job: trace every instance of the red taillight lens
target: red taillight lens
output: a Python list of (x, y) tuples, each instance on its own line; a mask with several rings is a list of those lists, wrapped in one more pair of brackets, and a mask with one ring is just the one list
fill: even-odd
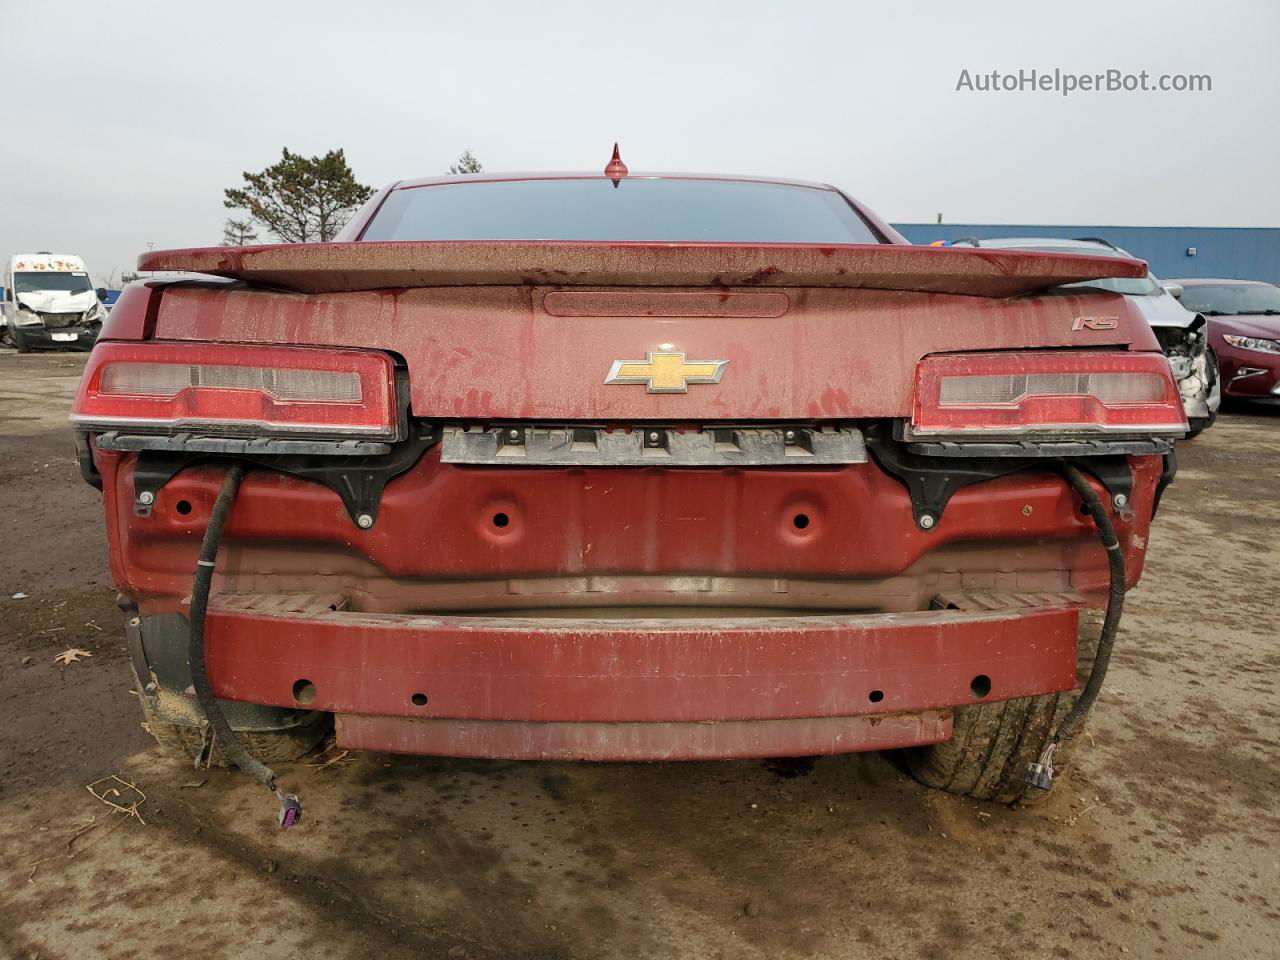
[(1064, 351), (937, 355), (924, 358), (917, 368), (911, 437), (1005, 437), (1127, 435), (1181, 435), (1188, 426), (1165, 356), (1153, 353), (1068, 352)]
[(369, 351), (247, 345), (101, 342), (95, 347), (80, 384), (70, 417), (77, 425), (110, 429), (135, 428), (198, 430), (220, 433), (394, 438), (397, 422), (393, 366), (388, 355)]

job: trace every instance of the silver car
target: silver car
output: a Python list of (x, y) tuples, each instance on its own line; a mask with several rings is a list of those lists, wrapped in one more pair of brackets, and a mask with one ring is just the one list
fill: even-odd
[[(1107, 278), (1067, 286), (1109, 290), (1127, 296), (1143, 313), (1168, 358), (1179, 389), (1190, 428), (1188, 436), (1195, 436), (1214, 423), (1221, 404), (1221, 386), (1216, 358), (1208, 346), (1208, 329), (1206, 317), (1185, 308), (1179, 301), (1183, 287), (1173, 283), (1165, 284), (1149, 272), (1145, 278)], [(1108, 241), (1098, 238), (1060, 239), (1055, 238), (1015, 237), (994, 239), (969, 238), (953, 241), (952, 246), (976, 246), (986, 249), (1005, 249), (1127, 257), (1132, 255)]]

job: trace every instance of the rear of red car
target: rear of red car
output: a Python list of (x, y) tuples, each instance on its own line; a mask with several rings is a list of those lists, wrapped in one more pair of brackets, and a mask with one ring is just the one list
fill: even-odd
[(1078, 647), (1080, 610), (1105, 604), (1111, 568), (1094, 524), (1062, 473), (1074, 465), (1106, 504), (1130, 585), (1140, 576), (1152, 514), (1172, 471), (1171, 441), (1186, 429), (1176, 389), (1150, 329), (1119, 295), (1044, 291), (1077, 279), (1140, 274), (1143, 264), (1119, 259), (911, 247), (838, 191), (813, 185), (698, 178), (482, 178), (402, 184), (378, 195), (337, 244), (178, 251), (144, 256), (143, 269), (197, 271), (229, 280), (134, 283), (118, 302), (89, 362), (74, 409), (86, 476), (103, 489), (113, 572), (128, 611), (131, 648), (152, 733), (184, 753), (214, 750), (192, 690), (189, 609), (197, 560), (223, 480), (236, 464), (246, 469), (220, 538), (200, 657), (232, 726), (268, 759), (287, 759), (334, 726), (341, 747), (454, 756), (639, 760), (809, 755), (906, 746), (925, 781), (978, 796), (1013, 797), (1091, 663), (1092, 637)]

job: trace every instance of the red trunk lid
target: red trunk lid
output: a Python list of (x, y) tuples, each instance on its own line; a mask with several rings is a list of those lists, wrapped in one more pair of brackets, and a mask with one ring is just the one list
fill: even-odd
[[(1158, 350), (1148, 327), (1120, 295), (1090, 292), (1027, 296), (1049, 286), (1094, 277), (1143, 275), (1146, 265), (1127, 259), (885, 245), (841, 247), (532, 243), (351, 243), (153, 252), (139, 259), (141, 269), (204, 271), (273, 287), (171, 286), (154, 289), (149, 303), (130, 297), (125, 306), (153, 317), (156, 339), (360, 346), (389, 350), (404, 358), (409, 370), (414, 415), (465, 419), (722, 421), (834, 419), (909, 415), (915, 364), (929, 353), (999, 349), (1114, 346)], [(104, 337), (121, 337), (130, 321), (114, 315)], [(1081, 325), (1078, 318), (1115, 317), (1115, 323)]]

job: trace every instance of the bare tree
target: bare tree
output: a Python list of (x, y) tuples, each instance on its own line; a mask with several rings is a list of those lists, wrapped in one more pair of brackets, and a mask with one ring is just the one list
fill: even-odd
[(482, 172), (482, 166), (480, 162), (472, 153), (468, 147), (456, 163), (450, 166), (448, 173), (452, 175), (470, 174)]
[(119, 268), (114, 267), (107, 273), (98, 273), (98, 286), (102, 286), (109, 290), (116, 290), (121, 288), (126, 281), (123, 278)]

